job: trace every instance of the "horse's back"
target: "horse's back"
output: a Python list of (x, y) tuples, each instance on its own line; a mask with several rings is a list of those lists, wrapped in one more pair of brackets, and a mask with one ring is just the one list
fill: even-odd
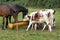
[(5, 5), (0, 5), (0, 16), (6, 16), (10, 13), (9, 8)]

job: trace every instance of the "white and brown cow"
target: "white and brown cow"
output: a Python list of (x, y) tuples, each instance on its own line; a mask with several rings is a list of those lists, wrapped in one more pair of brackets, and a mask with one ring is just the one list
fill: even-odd
[(52, 29), (51, 27), (55, 26), (55, 10), (51, 9), (43, 9), (45, 10), (41, 10), (38, 12), (44, 16), (43, 18), (47, 24), (46, 24), (45, 23), (43, 28), (42, 31), (45, 29), (46, 25), (49, 25), (48, 26), (51, 33)]
[(43, 23), (44, 25), (43, 30), (42, 28), (42, 32), (45, 28), (47, 24), (51, 33), (52, 29), (51, 27), (53, 26), (54, 22), (53, 23), (54, 17), (54, 10), (50, 9), (45, 9), (43, 10), (38, 10), (40, 11), (33, 12), (28, 16), (26, 15), (24, 19), (24, 21), (29, 21), (29, 24), (27, 29), (25, 30), (28, 31), (28, 29), (29, 29), (31, 25), (35, 23), (35, 30), (36, 30), (37, 24), (36, 23)]
[[(55, 23), (57, 23), (55, 22), (55, 10), (52, 9), (44, 9), (44, 10), (40, 10), (39, 12), (44, 14), (43, 15), (45, 14), (45, 15), (47, 15), (48, 18), (51, 22), (52, 27), (55, 26)], [(48, 13), (49, 13), (49, 14)], [(47, 14), (48, 14), (48, 15)]]
[(33, 28), (33, 24), (35, 24), (35, 29), (36, 31), (37, 24), (35, 23), (41, 23), (42, 21), (41, 22), (42, 18), (42, 15), (39, 14), (38, 11), (34, 12), (30, 13), (30, 15), (26, 15), (23, 20), (24, 21), (29, 21), (29, 24), (27, 29), (26, 30), (27, 32), (30, 27), (32, 24), (32, 28)]

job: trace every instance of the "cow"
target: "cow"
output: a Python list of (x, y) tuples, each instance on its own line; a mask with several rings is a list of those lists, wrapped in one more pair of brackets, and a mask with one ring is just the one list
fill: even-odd
[(25, 30), (28, 31), (28, 30), (32, 24), (35, 24), (35, 31), (37, 27), (37, 23), (43, 23), (44, 25), (43, 30), (42, 28), (42, 32), (48, 24), (48, 26), (51, 33), (52, 29), (51, 27), (53, 26), (54, 22), (54, 15), (55, 11), (51, 9), (43, 9), (45, 10), (41, 10), (34, 12), (33, 12), (29, 15), (30, 16), (26, 15), (24, 21), (27, 21), (25, 20), (29, 21), (29, 24), (27, 29)]
[(32, 24), (32, 28), (33, 28), (33, 24), (35, 24), (34, 27), (35, 25), (35, 29), (36, 31), (37, 23), (41, 23), (42, 21), (40, 20), (44, 20), (42, 18), (43, 15), (41, 15), (37, 12), (39, 11), (34, 12), (30, 13), (30, 15), (26, 15), (23, 20), (24, 21), (29, 21), (29, 24), (27, 29), (26, 30), (27, 32), (30, 27)]
[[(55, 10), (51, 9), (45, 9), (43, 10), (39, 10), (39, 13), (43, 15), (44, 17), (43, 18), (47, 24), (51, 33), (52, 29), (52, 27), (55, 26)], [(45, 29), (46, 25), (45, 25), (42, 30), (43, 31)]]

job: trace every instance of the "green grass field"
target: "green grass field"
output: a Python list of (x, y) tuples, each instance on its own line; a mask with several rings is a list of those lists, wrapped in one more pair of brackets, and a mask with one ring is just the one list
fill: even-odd
[[(26, 30), (27, 26), (21, 26), (18, 31), (17, 33), (16, 29), (12, 30), (13, 29), (7, 29), (3, 30), (1, 29), (2, 21), (2, 17), (0, 17), (0, 40), (60, 40), (60, 8), (56, 8), (55, 11), (56, 9), (56, 15), (55, 13), (56, 21), (56, 28), (54, 28), (52, 32), (47, 31), (49, 30), (44, 30), (43, 32), (40, 30), (35, 30), (37, 31), (33, 30), (29, 30), (27, 33)], [(29, 13), (33, 12), (34, 11), (41, 9), (39, 8), (30, 8), (29, 6), (28, 10), (29, 8)], [(22, 14), (20, 12), (18, 19), (21, 20), (22, 20)], [(12, 21), (13, 23), (13, 19), (12, 17)]]

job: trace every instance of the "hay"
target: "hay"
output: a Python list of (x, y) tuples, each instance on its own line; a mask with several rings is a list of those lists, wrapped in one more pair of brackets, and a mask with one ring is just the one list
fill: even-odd
[(13, 24), (11, 22), (10, 24), (9, 22), (8, 27), (12, 29), (13, 28)]
[(17, 27), (15, 28), (26, 25), (29, 23), (26, 21), (19, 21), (21, 22), (14, 23), (10, 23), (9, 22), (8, 27), (12, 29), (12, 28)]

